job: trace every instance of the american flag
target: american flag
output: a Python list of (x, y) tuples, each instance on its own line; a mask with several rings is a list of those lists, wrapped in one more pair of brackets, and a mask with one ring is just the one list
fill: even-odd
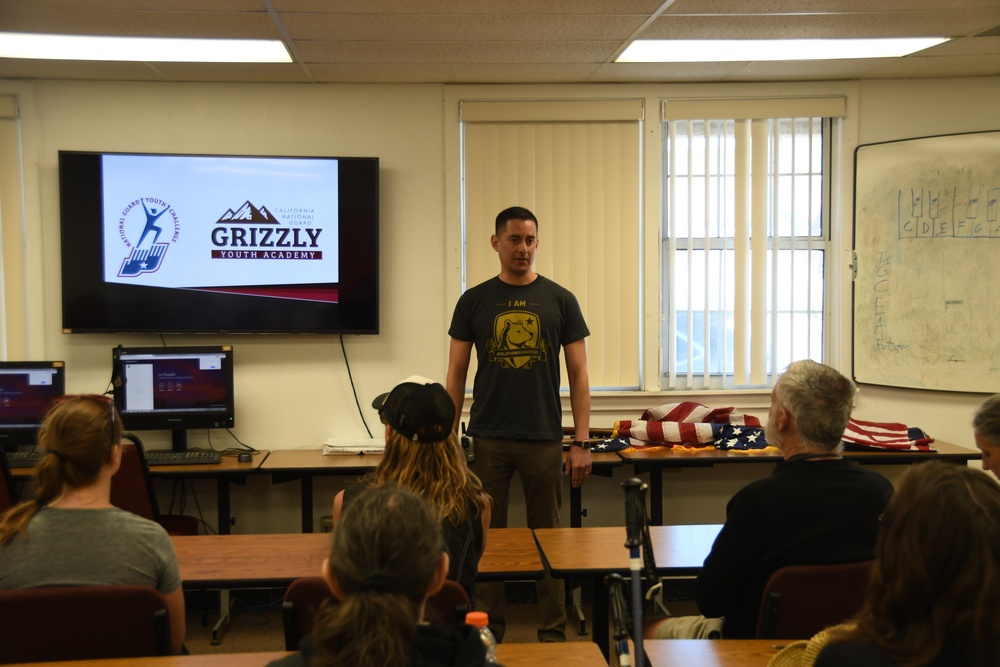
[(733, 407), (711, 408), (695, 402), (681, 402), (659, 406), (645, 411), (638, 420), (621, 420), (616, 422), (612, 440), (627, 438), (629, 444), (609, 443), (605, 451), (612, 451), (626, 447), (661, 446), (678, 444), (693, 445), (713, 445), (721, 449), (756, 449), (766, 447), (760, 422), (756, 417), (736, 411)]
[(851, 418), (842, 437), (845, 450), (927, 451), (937, 451), (929, 445), (935, 440), (918, 427), (908, 427), (903, 423), (880, 422), (867, 421)]

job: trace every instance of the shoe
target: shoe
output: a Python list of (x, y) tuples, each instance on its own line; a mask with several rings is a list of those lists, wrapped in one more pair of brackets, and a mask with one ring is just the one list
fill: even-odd
[(566, 638), (564, 632), (556, 630), (538, 630), (538, 637), (540, 643), (561, 643), (566, 642)]

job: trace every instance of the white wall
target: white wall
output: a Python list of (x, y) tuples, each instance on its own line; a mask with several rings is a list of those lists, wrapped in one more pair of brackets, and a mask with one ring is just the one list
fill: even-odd
[[(165, 84), (120, 82), (0, 81), (0, 94), (18, 94), (21, 104), (25, 178), (29, 276), (41, 276), (42, 289), (32, 289), (31, 313), (4, 313), (29, 322), (33, 358), (58, 358), (67, 361), (69, 392), (104, 392), (109, 380), (111, 348), (118, 344), (160, 344), (153, 336), (69, 335), (61, 334), (57, 150), (78, 150), (378, 156), (381, 160), (381, 335), (344, 338), (355, 387), (351, 386), (338, 338), (316, 336), (169, 336), (168, 343), (225, 342), (235, 345), (238, 399), (236, 436), (260, 449), (317, 448), (328, 436), (351, 438), (367, 436), (355, 404), (354, 389), (362, 407), (402, 378), (415, 373), (443, 379), (446, 367), (446, 325), (456, 297), (457, 254), (448, 246), (456, 231), (448, 228), (457, 208), (446, 167), (454, 162), (452, 93), (438, 85)], [(955, 80), (874, 81), (852, 85), (848, 138), (839, 156), (850, 166), (856, 144), (932, 134), (997, 129), (1000, 78)], [(983, 396), (864, 386), (855, 413), (862, 418), (902, 421), (922, 427), (939, 439), (972, 447), (969, 419)], [(667, 474), (665, 512), (670, 522), (722, 521), (726, 499), (747, 480), (767, 474), (770, 467), (753, 464)], [(233, 489), (235, 532), (298, 531), (298, 483), (271, 486), (265, 477)], [(584, 499), (590, 515), (585, 524), (620, 523), (623, 495), (618, 485), (630, 471), (620, 470), (613, 479), (594, 478)], [(638, 409), (682, 398), (635, 394), (625, 397), (596, 397), (594, 426), (610, 426), (615, 417), (634, 418)], [(327, 513), (331, 497), (345, 481), (320, 477), (316, 482), (316, 516)], [(202, 508), (214, 522), (214, 486), (200, 481), (195, 489)], [(850, 318), (847, 310), (838, 327), (836, 348), (849, 351)], [(749, 395), (739, 406), (765, 416), (766, 395)], [(849, 190), (838, 204), (849, 231), (851, 206)], [(147, 445), (165, 446), (166, 434), (148, 434)], [(849, 285), (838, 294), (841, 309), (850, 309)], [(796, 91), (796, 84), (775, 84), (772, 89), (787, 95)], [(227, 433), (212, 434), (215, 447), (229, 445)], [(560, 86), (537, 87), (539, 96), (559, 94)], [(844, 234), (838, 256), (850, 250), (850, 233)], [(376, 415), (363, 411), (370, 427), (378, 435)], [(619, 87), (589, 87), (591, 97)], [(204, 445), (205, 432), (195, 433), (191, 444)], [(646, 89), (646, 95), (663, 95), (663, 86)], [(846, 351), (840, 364), (845, 373), (851, 370)], [(823, 84), (802, 84), (813, 95)]]

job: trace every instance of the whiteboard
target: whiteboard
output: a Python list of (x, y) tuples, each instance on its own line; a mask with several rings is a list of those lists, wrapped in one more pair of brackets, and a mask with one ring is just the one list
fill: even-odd
[(860, 146), (855, 150), (855, 252), (853, 354), (854, 375), (858, 382), (904, 387), (992, 393), (1000, 390), (1000, 136), (1000, 132), (975, 133), (929, 137)]

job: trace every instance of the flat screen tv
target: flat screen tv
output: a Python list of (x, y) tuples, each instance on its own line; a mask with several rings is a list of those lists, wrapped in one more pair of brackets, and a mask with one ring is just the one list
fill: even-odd
[(53, 402), (65, 394), (65, 364), (61, 361), (0, 361), (0, 447), (7, 449), (25, 445), (35, 445), (37, 432)]
[(233, 428), (235, 415), (233, 349), (230, 345), (216, 346), (154, 347), (115, 347), (112, 353), (112, 385), (115, 404), (126, 430), (171, 430), (173, 435), (172, 450), (179, 451), (187, 450), (187, 429)]
[(65, 333), (282, 333), (378, 334), (379, 159), (342, 157), (274, 157), (116, 153), (60, 151), (59, 158), (62, 290), (62, 326)]

